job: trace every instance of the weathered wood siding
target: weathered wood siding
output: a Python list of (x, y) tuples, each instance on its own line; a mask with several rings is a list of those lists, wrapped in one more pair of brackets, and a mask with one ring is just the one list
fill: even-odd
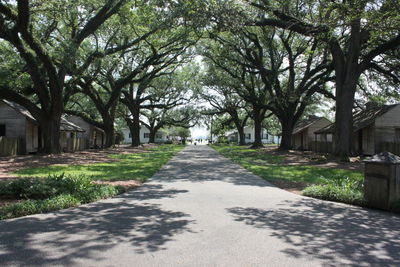
[(295, 149), (314, 150), (315, 148), (315, 132), (327, 126), (332, 123), (327, 119), (325, 118), (321, 118), (313, 123), (308, 127), (301, 132), (294, 135), (293, 134), (292, 144)]
[(80, 133), (80, 136), (86, 138), (91, 139), (92, 134), (91, 136), (92, 130), (91, 132), (92, 125), (88, 123), (81, 118), (77, 116), (69, 116), (67, 120), (78, 126), (84, 130), (86, 131), (82, 133)]
[(373, 125), (369, 125), (371, 126), (366, 127), (363, 129), (362, 130), (362, 153), (365, 155), (374, 155), (375, 153), (375, 126)]
[(396, 128), (398, 132), (400, 129), (400, 105), (396, 106), (375, 120), (375, 132), (374, 136), (375, 140), (375, 153), (379, 153), (384, 151), (388, 151), (396, 154), (400, 154), (399, 148), (400, 146), (400, 141), (396, 133)]
[(28, 153), (37, 152), (38, 150), (38, 127), (35, 123), (28, 119), (26, 121), (26, 152)]
[(293, 135), (292, 138), (292, 147), (295, 149), (308, 149), (308, 142), (307, 138), (308, 136), (308, 132), (306, 128), (305, 130), (299, 133)]
[(315, 139), (315, 132), (331, 124), (331, 123), (328, 119), (324, 118), (321, 118), (308, 127), (307, 138), (305, 144), (306, 142), (306, 149), (310, 150), (314, 150), (314, 147), (313, 147)]
[(67, 119), (71, 122), (82, 128), (86, 132), (80, 133), (79, 132), (79, 136), (85, 138), (90, 141), (89, 142), (89, 147), (101, 147), (103, 146), (105, 137), (103, 132), (99, 130), (95, 127), (81, 118), (77, 116), (71, 116)]
[(26, 129), (26, 117), (21, 114), (3, 102), (0, 101), (0, 124), (5, 124), (6, 126), (6, 137), (11, 138), (15, 138), (19, 139), (21, 138), (25, 139)]
[(3, 137), (5, 136), (1, 136), (0, 139), (0, 157), (7, 156), (13, 156), (17, 155), (18, 149), (18, 139)]

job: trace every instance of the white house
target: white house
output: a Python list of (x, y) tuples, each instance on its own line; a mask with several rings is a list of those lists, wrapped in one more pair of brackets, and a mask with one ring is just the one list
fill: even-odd
[[(279, 144), (280, 140), (279, 136), (275, 136), (268, 133), (266, 129), (262, 129), (262, 133), (261, 134), (263, 143), (274, 143)], [(253, 143), (255, 140), (254, 134), (255, 132), (254, 128), (249, 126), (245, 126), (247, 127), (244, 127), (245, 141), (247, 143)], [(238, 142), (239, 140), (239, 135), (237, 131), (235, 131), (227, 134), (228, 141), (231, 142)]]
[[(148, 143), (149, 141), (150, 134), (150, 130), (146, 127), (145, 126), (141, 126), (140, 133), (140, 143)], [(168, 136), (167, 133), (161, 130), (156, 133), (155, 140), (156, 143), (163, 143), (168, 140)], [(132, 141), (132, 137), (129, 129), (127, 128), (125, 128), (121, 130), (123, 134), (124, 138), (123, 143), (128, 144), (130, 144)]]

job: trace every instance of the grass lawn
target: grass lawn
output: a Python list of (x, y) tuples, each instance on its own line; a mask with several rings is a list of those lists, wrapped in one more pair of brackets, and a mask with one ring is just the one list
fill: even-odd
[(135, 180), (143, 182), (152, 176), (166, 163), (184, 147), (183, 145), (162, 145), (157, 147), (149, 148), (144, 152), (109, 155), (115, 161), (107, 163), (97, 163), (84, 165), (58, 166), (53, 166), (23, 169), (15, 173), (24, 178), (0, 182), (0, 198), (5, 200), (10, 199), (18, 202), (0, 206), (0, 220), (18, 217), (27, 215), (47, 212), (66, 208), (107, 198), (112, 197), (125, 191), (121, 186), (115, 186), (104, 184), (93, 183), (93, 180), (115, 181), (128, 180)]
[(302, 193), (306, 195), (323, 199), (338, 201), (353, 204), (363, 204), (363, 199), (362, 189), (363, 183), (363, 174), (359, 172), (334, 168), (328, 168), (312, 166), (290, 166), (284, 164), (285, 156), (279, 155), (273, 155), (259, 150), (246, 147), (226, 145), (216, 145), (211, 146), (222, 155), (230, 159), (255, 174), (270, 182), (278, 185), (282, 183), (302, 184), (304, 187), (308, 186)]
[(184, 145), (163, 145), (153, 148), (149, 148), (147, 153), (116, 154), (109, 157), (117, 160), (113, 162), (103, 163), (97, 163), (85, 165), (74, 165), (58, 166), (56, 165), (44, 167), (32, 168), (23, 169), (15, 172), (18, 176), (25, 177), (47, 177), (49, 174), (54, 175), (59, 175), (63, 173), (66, 175), (83, 175), (88, 176), (95, 180), (115, 181), (116, 180), (137, 180), (143, 182), (152, 176), (166, 163), (176, 154), (183, 149)]
[(283, 164), (285, 156), (267, 154), (255, 149), (251, 149), (246, 147), (236, 146), (226, 146), (213, 146), (220, 154), (228, 158), (259, 176), (267, 180), (272, 182), (275, 180), (284, 180), (296, 182), (301, 182), (309, 184), (321, 184), (325, 182), (325, 179), (329, 179), (338, 175), (350, 177), (352, 179), (363, 179), (362, 173), (353, 171), (331, 168), (324, 168), (312, 166), (288, 166)]

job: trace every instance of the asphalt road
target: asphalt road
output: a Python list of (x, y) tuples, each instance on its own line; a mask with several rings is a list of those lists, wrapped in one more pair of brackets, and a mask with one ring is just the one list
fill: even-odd
[(295, 266), (335, 266), (342, 265), (365, 266), (400, 266), (400, 217), (387, 213), (302, 197), (279, 189), (239, 167), (206, 146), (188, 146), (145, 185), (120, 197), (48, 214), (31, 216), (0, 222), (0, 266), (54, 266), (58, 265), (79, 266)]

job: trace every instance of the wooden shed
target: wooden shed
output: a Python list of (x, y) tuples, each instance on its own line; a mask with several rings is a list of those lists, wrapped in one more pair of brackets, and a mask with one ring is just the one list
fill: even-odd
[[(18, 154), (23, 154), (36, 153), (40, 148), (43, 143), (41, 139), (40, 128), (36, 120), (27, 109), (16, 103), (5, 100), (0, 100), (0, 136), (4, 136), (4, 137), (17, 140)], [(84, 149), (86, 147), (76, 144), (80, 143), (76, 139), (78, 134), (83, 132), (85, 130), (63, 118), (62, 117), (60, 125), (61, 136), (60, 137), (60, 143), (63, 151), (72, 151)]]
[[(358, 154), (365, 155), (372, 155), (386, 151), (391, 152), (400, 156), (400, 104), (396, 104), (394, 105), (375, 106), (370, 105), (364, 110), (353, 113), (353, 151)], [(332, 124), (316, 132), (316, 140), (331, 143), (331, 151), (321, 151), (321, 149), (317, 149), (318, 152), (332, 152), (334, 149), (334, 139), (335, 125)]]
[(18, 143), (18, 154), (24, 154), (37, 152), (39, 147), (39, 140), (38, 136), (39, 128), (37, 123), (34, 117), (23, 107), (13, 102), (2, 100), (0, 102), (0, 136), (2, 136), (13, 139), (16, 139)]
[(80, 135), (80, 137), (86, 138), (88, 143), (88, 147), (91, 148), (101, 148), (104, 146), (105, 138), (105, 131), (89, 123), (81, 118), (81, 117), (73, 115), (71, 115), (66, 118), (71, 122), (83, 129), (85, 132)]
[(292, 145), (294, 149), (305, 150), (313, 150), (315, 145), (314, 141), (314, 133), (322, 128), (326, 127), (326, 126), (331, 124), (331, 121), (330, 121), (324, 117), (310, 116), (308, 119), (302, 120), (297, 123), (294, 128), (292, 136)]

